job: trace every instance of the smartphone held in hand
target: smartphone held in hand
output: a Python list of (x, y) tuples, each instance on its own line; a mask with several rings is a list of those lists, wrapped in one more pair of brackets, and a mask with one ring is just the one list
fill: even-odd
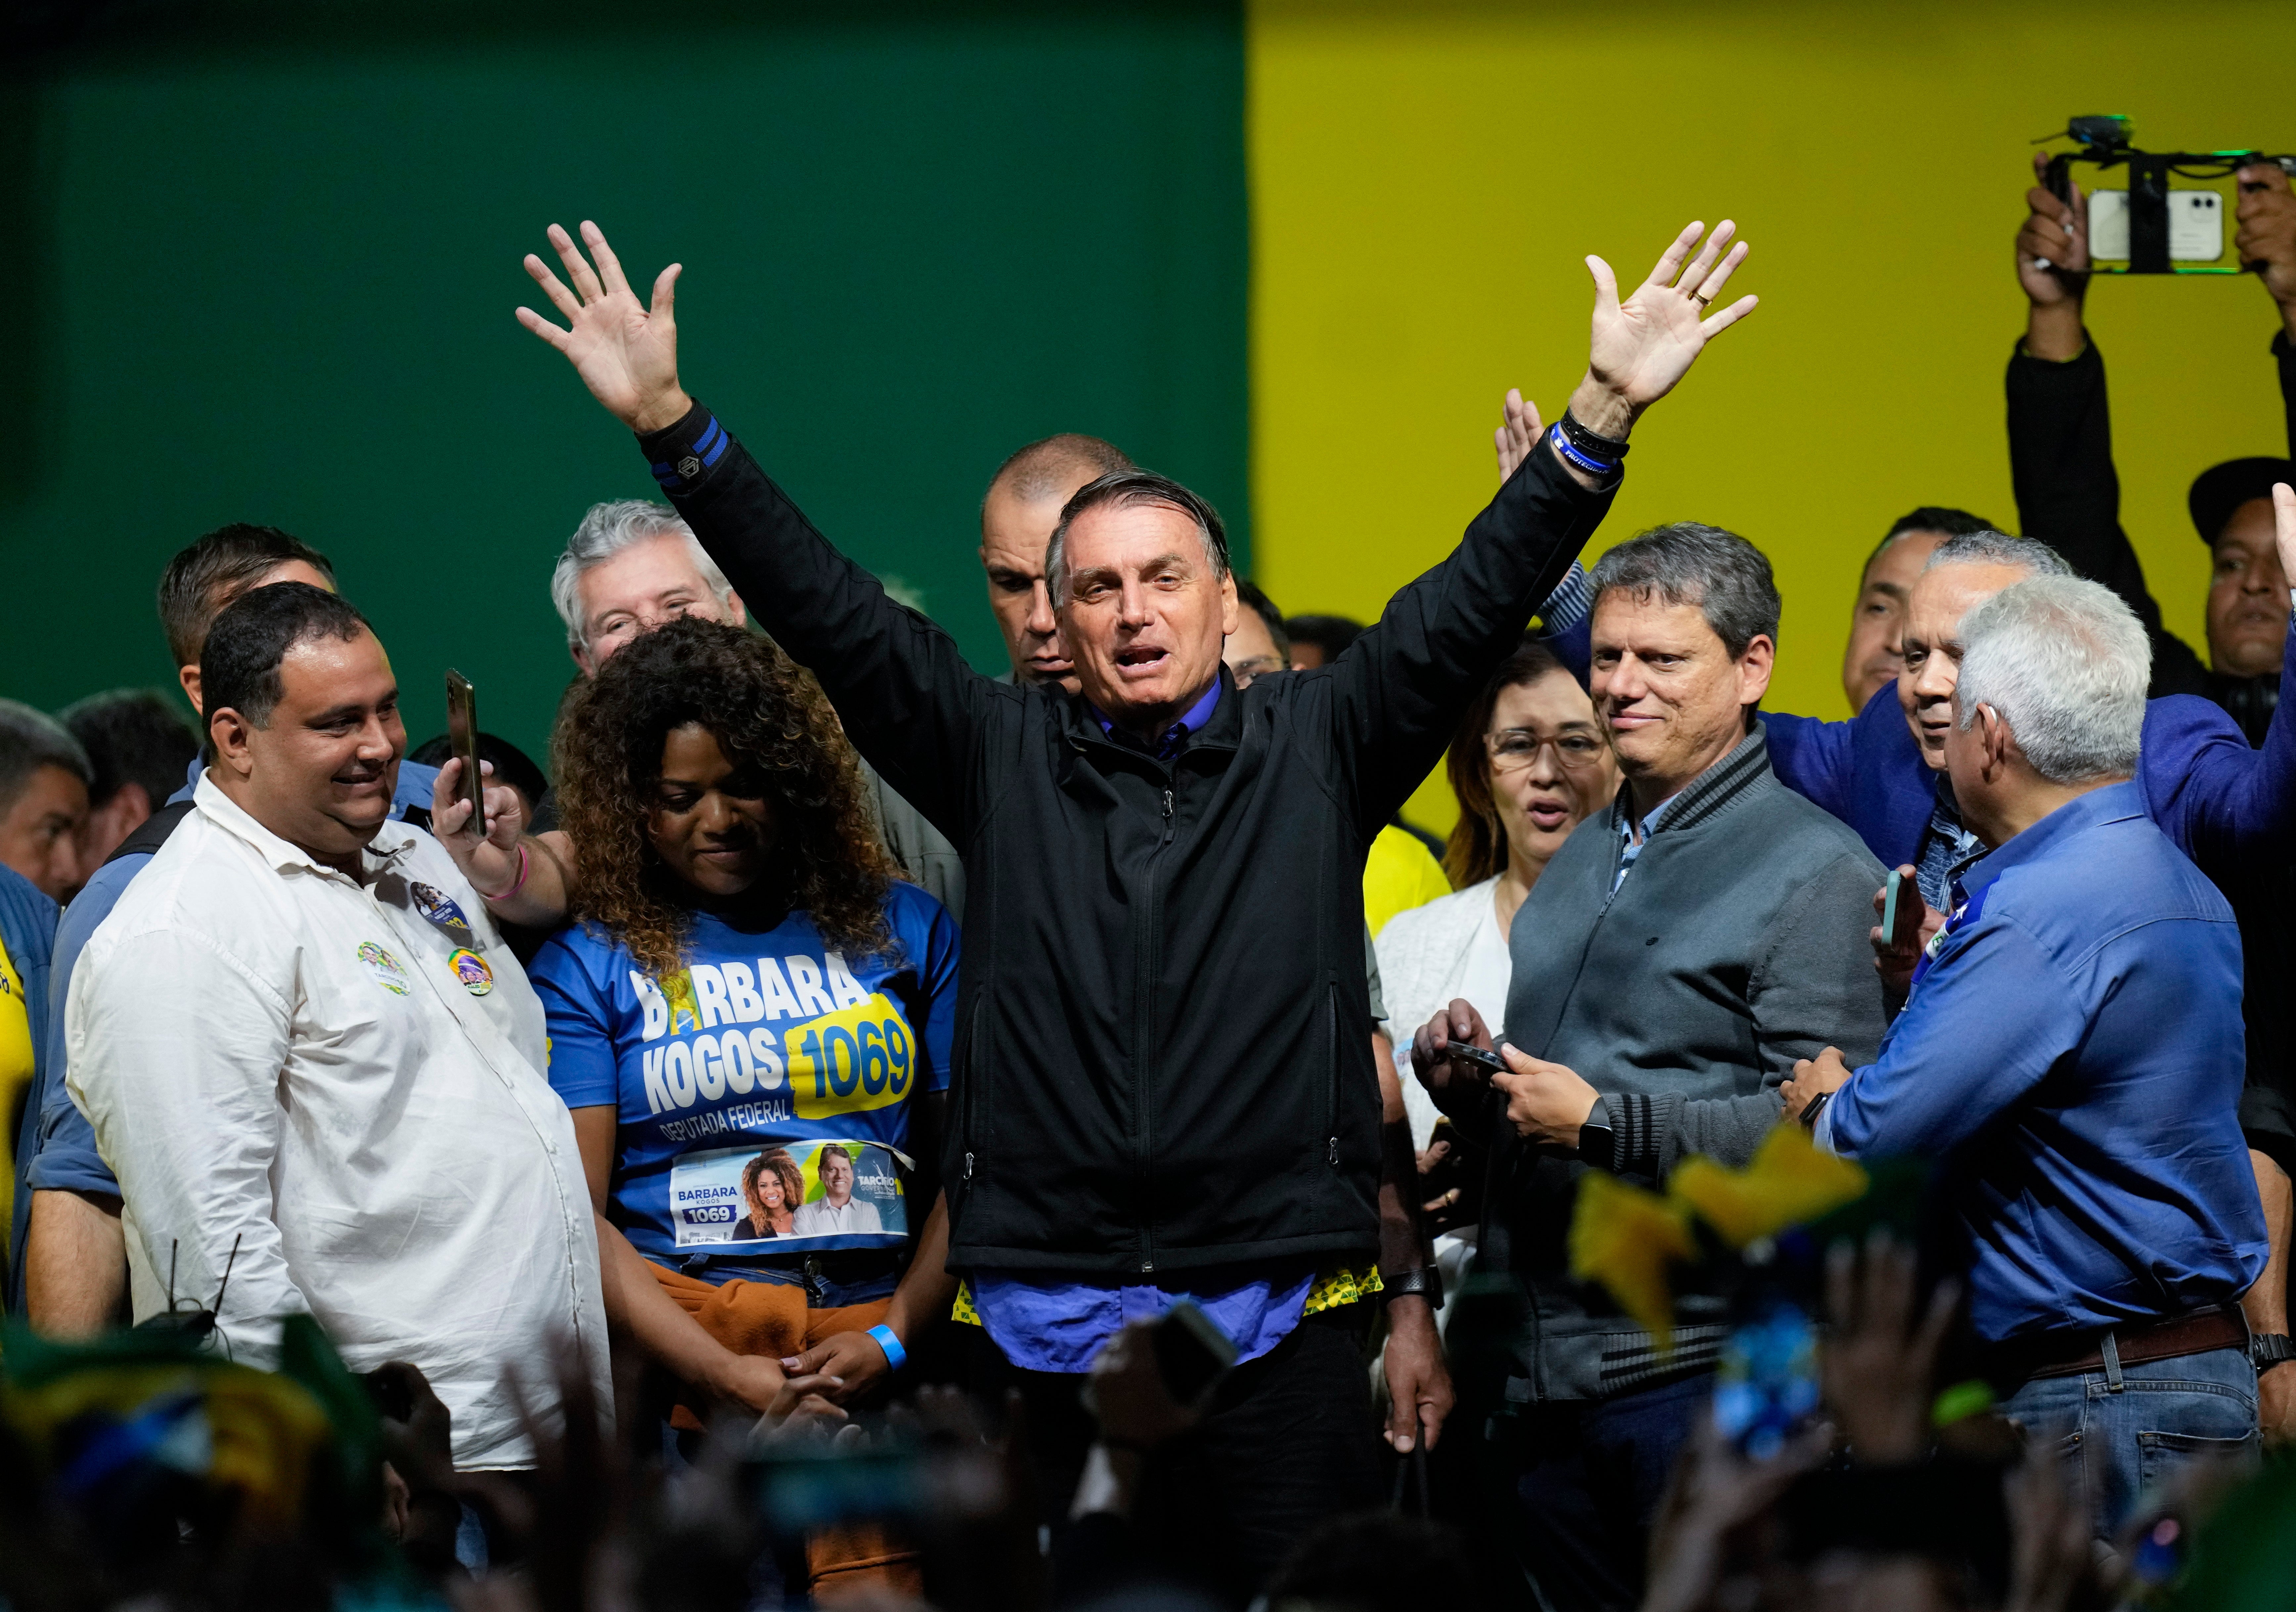
[(478, 749), (479, 730), (473, 685), (456, 670), (448, 669), (446, 679), (449, 739), (453, 755), (463, 762), (457, 790), (458, 796), (471, 806), (471, 815), (461, 832), (482, 837), (486, 831), (482, 777)]

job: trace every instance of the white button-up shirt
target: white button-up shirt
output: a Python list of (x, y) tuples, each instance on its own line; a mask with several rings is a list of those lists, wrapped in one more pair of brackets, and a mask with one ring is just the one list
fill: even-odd
[(603, 1408), (612, 1403), (594, 1224), (570, 1114), (547, 1083), (544, 1012), (525, 975), (444, 848), (427, 833), (387, 822), (364, 854), (364, 882), (327, 868), (265, 828), (203, 776), (190, 812), (91, 939), (74, 972), (66, 1008), (70, 1093), (92, 1122), (101, 1154), (120, 1181), (136, 1320), (176, 1304), (213, 1305), (231, 1262), (218, 1326), (234, 1359), (270, 1365), (282, 1315), (308, 1311), (356, 1371), (402, 1359), (419, 1366), (452, 1413), (454, 1459), (463, 1469), (531, 1466), (511, 1379), (537, 1405), (553, 1402), (561, 1348), (572, 1349)]

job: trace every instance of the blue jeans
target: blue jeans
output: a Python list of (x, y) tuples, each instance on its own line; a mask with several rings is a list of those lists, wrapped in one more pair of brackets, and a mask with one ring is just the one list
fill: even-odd
[(2227, 1348), (2120, 1368), (2028, 1381), (1999, 1407), (2034, 1437), (2056, 1439), (2069, 1485), (2087, 1494), (2094, 1537), (2110, 1542), (2141, 1496), (2156, 1488), (2195, 1458), (2218, 1453), (2253, 1461), (2260, 1449), (2255, 1370), (2243, 1350)]

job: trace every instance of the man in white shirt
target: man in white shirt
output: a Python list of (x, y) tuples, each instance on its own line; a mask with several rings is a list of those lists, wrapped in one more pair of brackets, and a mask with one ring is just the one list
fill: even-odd
[[(242, 1362), (268, 1364), (283, 1314), (310, 1312), (357, 1371), (401, 1359), (420, 1367), (452, 1412), (455, 1461), (463, 1469), (531, 1467), (512, 1381), (532, 1401), (546, 1397), (566, 1350), (611, 1403), (595, 1235), (570, 1115), (547, 1085), (541, 1006), (477, 894), (435, 838), (387, 819), (406, 740), (394, 677), (381, 646), (356, 609), (320, 588), (285, 582), (250, 591), (216, 619), (201, 658), (206, 720), (216, 753), (187, 817), (86, 946), (66, 1005), (70, 1094), (90, 1118), (102, 1157), (120, 1180), (135, 1319), (187, 1303), (216, 1307), (224, 1345)], [(509, 791), (488, 791), (488, 818), (514, 822)]]
[(852, 1155), (840, 1144), (829, 1143), (821, 1147), (816, 1163), (817, 1176), (825, 1197), (803, 1205), (792, 1215), (791, 1236), (799, 1237), (878, 1232), (883, 1230), (876, 1205), (853, 1198), (856, 1173)]

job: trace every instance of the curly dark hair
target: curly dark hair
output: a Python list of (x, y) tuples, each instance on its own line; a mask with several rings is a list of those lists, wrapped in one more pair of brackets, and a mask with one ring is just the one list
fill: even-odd
[(624, 647), (575, 691), (562, 712), (553, 747), (562, 824), (576, 848), (578, 912), (625, 944), (638, 962), (662, 978), (683, 967), (693, 907), (685, 885), (663, 867), (644, 824), (668, 733), (695, 723), (712, 734), (734, 767), (752, 767), (767, 779), (779, 831), (776, 846), (792, 909), (806, 911), (828, 943), (865, 956), (891, 944), (882, 904), (898, 870), (882, 846), (849, 746), (819, 686), (777, 647), (735, 627), (685, 617), (644, 634)]

